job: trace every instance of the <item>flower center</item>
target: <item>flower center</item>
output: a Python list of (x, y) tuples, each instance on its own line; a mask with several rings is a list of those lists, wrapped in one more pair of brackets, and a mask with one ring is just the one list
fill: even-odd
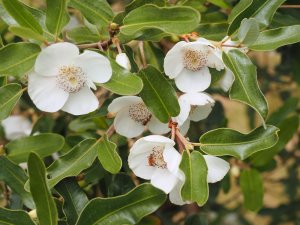
[(208, 54), (205, 52), (197, 50), (188, 49), (184, 51), (183, 58), (183, 63), (185, 68), (192, 71), (197, 71), (201, 69), (203, 67), (207, 65), (208, 59)]
[(146, 125), (150, 120), (152, 116), (152, 115), (147, 108), (143, 103), (137, 103), (139, 104), (130, 105), (129, 108), (129, 114), (130, 118), (134, 120), (134, 121), (143, 125)]
[(57, 83), (58, 87), (62, 89), (67, 92), (71, 93), (78, 92), (84, 85), (87, 80), (87, 78), (85, 74), (80, 67), (72, 66), (64, 66), (60, 67), (58, 76), (57, 77)]
[(160, 168), (162, 169), (166, 169), (167, 167), (167, 163), (164, 161), (163, 154), (164, 147), (162, 146), (155, 146), (152, 150), (151, 154), (148, 157), (148, 165), (154, 167)]

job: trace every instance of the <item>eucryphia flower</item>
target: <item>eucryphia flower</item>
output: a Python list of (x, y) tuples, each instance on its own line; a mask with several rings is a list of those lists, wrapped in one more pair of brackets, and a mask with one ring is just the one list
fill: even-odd
[(125, 53), (119, 53), (118, 55), (117, 53), (116, 60), (116, 61), (119, 65), (128, 70), (132, 69), (131, 68), (130, 60), (129, 59)]
[(48, 112), (55, 112), (61, 109), (62, 110), (75, 115), (80, 115), (89, 113), (97, 109), (99, 103), (97, 98), (94, 94), (91, 89), (97, 89), (94, 83), (105, 83), (112, 77), (112, 69), (109, 60), (105, 57), (95, 52), (87, 50), (80, 54), (77, 46), (70, 43), (64, 42), (54, 44), (42, 50), (35, 62), (34, 71), (30, 73), (28, 83), (28, 93), (35, 105), (41, 110)]
[(208, 67), (213, 68), (220, 70), (224, 69), (224, 65), (222, 61), (216, 54), (216, 49), (210, 42), (203, 38), (201, 38), (194, 42), (189, 42), (181, 41), (175, 44), (175, 45), (167, 54), (164, 60), (164, 70), (167, 76), (172, 79), (175, 79), (175, 83), (178, 89), (184, 92), (198, 92), (203, 91), (208, 88), (211, 82), (211, 75)]
[[(215, 183), (223, 179), (225, 175), (226, 175), (230, 168), (230, 167), (229, 163), (222, 159), (217, 157), (208, 155), (203, 155), (204, 158), (208, 169), (207, 180), (208, 183)], [(188, 204), (192, 202), (187, 201), (183, 201), (182, 197), (181, 196), (181, 190), (183, 185), (185, 181), (185, 177), (182, 171), (179, 172), (180, 175), (178, 176), (179, 180), (171, 191), (169, 197), (170, 201), (174, 204), (179, 205)]]
[(2, 121), (1, 124), (4, 130), (6, 140), (14, 140), (22, 137), (29, 136), (31, 132), (32, 128), (32, 124), (27, 118), (23, 116), (19, 116), (15, 115), (16, 116), (11, 116)]
[(168, 125), (161, 122), (148, 110), (143, 101), (140, 97), (134, 96), (125, 96), (114, 99), (108, 107), (108, 111), (113, 114), (117, 114), (114, 120), (114, 125), (116, 132), (126, 137), (131, 138), (136, 137), (142, 134), (146, 127), (153, 133), (158, 134), (163, 134), (169, 131)]
[(181, 160), (181, 156), (176, 150), (173, 146), (175, 145), (174, 141), (168, 138), (162, 136), (156, 135), (151, 135), (142, 138), (135, 142), (130, 151), (128, 160), (129, 166), (135, 175), (139, 177), (147, 180), (151, 180), (151, 184), (156, 187), (162, 190), (166, 193), (169, 193), (175, 186), (179, 180), (178, 176), (180, 176), (179, 171), (179, 165)]

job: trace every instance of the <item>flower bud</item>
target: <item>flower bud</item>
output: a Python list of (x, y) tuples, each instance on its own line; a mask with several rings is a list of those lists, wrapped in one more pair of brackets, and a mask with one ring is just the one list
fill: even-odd
[(119, 65), (128, 70), (132, 69), (131, 68), (131, 65), (129, 59), (125, 53), (121, 53), (116, 56), (116, 61)]

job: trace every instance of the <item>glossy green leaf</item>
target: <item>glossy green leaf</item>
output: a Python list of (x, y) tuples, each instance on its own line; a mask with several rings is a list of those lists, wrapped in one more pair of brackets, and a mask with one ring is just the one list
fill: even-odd
[(68, 224), (75, 224), (77, 220), (80, 213), (85, 206), (88, 202), (88, 199), (86, 195), (77, 183), (75, 178), (67, 178), (58, 183), (55, 187), (55, 189), (63, 198), (63, 209), (66, 215)]
[(69, 5), (79, 10), (90, 23), (97, 25), (103, 26), (108, 25), (111, 20), (112, 22), (113, 14), (112, 9), (106, 0), (70, 0), (70, 1)]
[(217, 6), (223, 9), (229, 9), (231, 8), (230, 3), (229, 5), (226, 1), (222, 0), (206, 0), (211, 3), (212, 3), (212, 4)]
[(28, 177), (25, 173), (22, 168), (12, 162), (4, 156), (0, 156), (0, 180), (4, 181), (6, 185), (7, 185), (11, 188), (13, 192), (17, 193), (21, 198), (25, 205), (29, 208), (33, 209), (35, 208), (33, 200), (31, 196), (24, 188), (25, 183), (28, 179)]
[(210, 155), (220, 156), (227, 155), (233, 156), (239, 159), (243, 160), (247, 158), (251, 155), (255, 153), (271, 147), (277, 143), (278, 139), (278, 133), (279, 129), (275, 126), (267, 125), (266, 129), (259, 127), (247, 134), (244, 134), (232, 129), (226, 128), (222, 128), (213, 130), (206, 133), (200, 137), (201, 150)]
[(194, 151), (188, 155), (187, 151), (184, 151), (181, 162), (179, 167), (185, 175), (185, 182), (181, 190), (181, 193), (183, 200), (188, 201), (196, 202), (200, 206), (204, 205), (208, 199), (209, 193), (207, 178), (208, 169), (204, 158), (200, 152)]
[(118, 65), (114, 60), (111, 60), (111, 65), (113, 70), (113, 74), (111, 79), (107, 82), (100, 85), (114, 93), (121, 95), (135, 95), (139, 93), (142, 89), (143, 87), (143, 83), (141, 79), (137, 76), (131, 73), (127, 70)]
[(235, 5), (230, 14), (228, 18), (228, 22), (231, 23), (235, 20), (239, 19), (241, 22), (242, 20), (241, 18), (240, 20), (242, 13), (252, 4), (253, 0), (242, 0), (240, 1)]
[(144, 48), (146, 60), (148, 63), (149, 64), (153, 66), (160, 71), (164, 71), (163, 66), (165, 55), (163, 51), (152, 43), (153, 42), (144, 42)]
[(28, 169), (29, 177), (30, 191), (34, 200), (36, 206), (38, 221), (39, 219), (39, 224), (48, 225), (57, 225), (57, 221), (58, 217), (56, 206), (53, 198), (46, 181), (46, 170), (45, 166), (43, 162), (39, 157), (39, 156), (34, 153), (30, 153), (28, 160)]
[(202, 35), (200, 36), (210, 40), (216, 41), (220, 41), (226, 36), (228, 27), (228, 23), (209, 23), (207, 24), (201, 24), (194, 30), (198, 33)]
[(144, 69), (139, 72), (139, 76), (142, 78), (144, 85), (143, 89), (140, 94), (141, 97), (149, 109), (161, 122), (166, 123), (169, 121), (170, 117), (174, 117), (178, 115), (180, 111), (180, 109), (175, 90), (167, 80), (163, 74), (154, 67), (149, 65), (148, 67)]
[(23, 92), (22, 87), (18, 84), (10, 84), (0, 87), (0, 121), (8, 117), (12, 110), (19, 100)]
[(229, 95), (231, 99), (239, 101), (244, 103), (250, 106), (256, 110), (260, 115), (265, 120), (268, 114), (268, 106), (265, 98), (259, 87), (257, 80), (257, 74), (256, 67), (248, 57), (248, 56), (238, 50), (230, 50), (227, 54), (223, 52), (223, 60), (226, 66), (234, 73), (235, 79), (230, 91)]
[(124, 24), (121, 28), (120, 32), (126, 35), (134, 36), (146, 30), (153, 29), (158, 29), (166, 33), (170, 33), (181, 34), (191, 32), (195, 28), (196, 28), (200, 21), (200, 14), (195, 10), (189, 7), (159, 7), (155, 5), (145, 5), (136, 9), (132, 11), (124, 18), (123, 23)]
[(263, 183), (262, 178), (259, 172), (253, 169), (249, 169), (251, 170), (246, 170), (242, 171), (240, 178), (240, 183), (241, 189), (243, 193), (244, 199), (244, 204), (245, 208), (250, 209), (248, 210), (256, 211), (260, 209), (262, 207), (263, 203), (263, 193), (264, 195), (263, 187)]
[(55, 152), (61, 150), (64, 145), (64, 138), (60, 135), (52, 133), (44, 133), (46, 134), (41, 134), (33, 136), (25, 137), (9, 142), (5, 147), (9, 159), (16, 163), (26, 162), (30, 153), (30, 152), (34, 152), (42, 158), (43, 158), (50, 155)]
[(89, 28), (85, 27), (77, 27), (67, 32), (67, 37), (71, 40), (72, 40), (77, 43), (95, 42), (98, 42), (100, 39), (99, 35), (92, 32)]
[(22, 210), (13, 210), (4, 208), (0, 208), (0, 224), (7, 225), (36, 225), (31, 219), (27, 212)]
[(124, 51), (128, 57), (130, 61), (131, 65), (131, 71), (135, 73), (139, 71), (139, 68), (135, 60), (134, 53), (132, 49), (128, 46), (127, 45), (123, 45)]
[(68, 23), (70, 18), (69, 17), (67, 10), (67, 0), (46, 0), (47, 9), (46, 10), (46, 25), (49, 31), (57, 37), (60, 33), (63, 27)]
[(142, 0), (134, 0), (127, 5), (126, 4), (125, 11), (127, 14), (131, 11), (140, 7), (146, 4), (151, 4), (159, 6), (161, 6), (161, 7), (166, 5), (166, 4), (165, 0), (146, 0), (148, 1)]
[(105, 134), (101, 139), (98, 144), (98, 158), (102, 165), (104, 169), (113, 174), (115, 174), (119, 172), (122, 166), (122, 161), (117, 151), (117, 145), (114, 143), (108, 140), (107, 136)]
[(34, 39), (39, 41), (43, 41), (46, 40), (46, 37), (35, 32), (30, 29), (25, 27), (15, 26), (10, 26), (8, 30), (16, 35), (26, 39)]
[[(31, 43), (12, 43), (0, 49), (0, 59), (1, 57), (0, 66), (0, 76), (7, 75), (11, 75), (20, 77), (22, 76), (32, 68), (35, 62), (35, 60), (37, 56), (41, 50), (39, 46), (35, 44)], [(10, 60), (13, 58), (15, 60)]]
[(90, 167), (96, 158), (99, 146), (99, 143), (94, 139), (86, 139), (75, 146), (67, 153), (52, 163), (47, 169), (47, 174), (49, 178), (48, 183), (50, 187), (54, 187), (58, 182), (67, 177), (76, 176), (82, 171)]
[(247, 46), (253, 44), (257, 39), (259, 35), (259, 25), (256, 19), (251, 18), (249, 19), (244, 19), (242, 20), (240, 28), (238, 32), (238, 38), (240, 42)]
[(135, 188), (135, 185), (133, 181), (131, 176), (127, 174), (123, 173), (119, 173), (114, 175), (113, 175), (110, 182), (108, 186), (107, 196), (110, 197), (117, 196), (125, 194), (134, 188)]
[(284, 27), (268, 30), (261, 32), (257, 39), (255, 43), (249, 46), (250, 49), (260, 51), (274, 50), (282, 46), (295, 43), (300, 42), (300, 25), (292, 25), (294, 26), (290, 26)]
[(137, 223), (144, 217), (150, 214), (155, 211), (165, 202), (166, 198), (166, 194), (162, 191), (153, 187), (152, 185), (148, 184), (142, 184), (131, 191), (125, 195), (120, 196), (111, 198), (98, 198), (91, 200), (82, 212), (76, 224), (77, 225), (95, 224), (100, 225), (127, 224), (133, 225)]

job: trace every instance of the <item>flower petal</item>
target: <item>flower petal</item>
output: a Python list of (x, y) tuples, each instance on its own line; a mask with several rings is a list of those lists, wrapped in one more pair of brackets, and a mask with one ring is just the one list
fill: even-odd
[(140, 97), (134, 96), (124, 96), (116, 98), (110, 103), (110, 105), (108, 107), (108, 111), (111, 113), (116, 113), (124, 108), (134, 104), (137, 104), (143, 102), (143, 101)]
[(198, 71), (191, 71), (184, 68), (181, 72), (175, 79), (175, 83), (178, 89), (184, 92), (190, 93), (191, 92), (198, 92), (203, 91), (208, 88), (211, 82), (211, 75), (208, 68), (204, 67)]
[[(135, 175), (141, 178), (150, 180), (154, 172), (155, 172), (156, 168), (148, 165), (148, 155), (146, 154), (137, 154), (139, 155), (130, 154), (128, 160), (128, 165)], [(141, 150), (143, 150), (142, 148)]]
[(191, 203), (187, 201), (185, 202), (184, 202), (181, 196), (181, 190), (183, 186), (184, 182), (183, 180), (178, 180), (177, 184), (175, 186), (171, 191), (169, 195), (169, 198), (170, 202), (176, 205), (181, 205), (188, 204)]
[(36, 106), (38, 108), (43, 111), (50, 112), (55, 112), (59, 110), (63, 107), (67, 100), (70, 94), (66, 92), (58, 87), (56, 83), (56, 79), (55, 77), (51, 77), (41, 76), (39, 74), (32, 72), (34, 73), (29, 74), (28, 81), (28, 93), (31, 99)]
[(97, 98), (93, 92), (92, 92), (88, 86), (84, 86), (79, 92), (74, 93), (70, 93), (69, 97), (66, 103), (63, 107), (62, 110), (71, 114), (76, 115), (80, 115), (87, 114), (94, 111), (98, 108), (99, 104), (99, 102)]
[(150, 136), (143, 137), (143, 141), (144, 140), (148, 142), (153, 143), (153, 142), (156, 143), (171, 144), (173, 147), (175, 144), (175, 142), (169, 138), (159, 135), (148, 135)]
[(180, 133), (184, 136), (187, 134), (190, 127), (190, 120), (188, 119), (178, 128), (180, 129)]
[(219, 71), (223, 69), (224, 69), (225, 66), (223, 62), (221, 57), (219, 57), (219, 55), (218, 50), (211, 49), (208, 55), (208, 59), (207, 66), (211, 68), (214, 68)]
[(166, 75), (170, 77), (169, 78), (173, 79), (173, 78), (177, 77), (184, 67), (183, 63), (182, 62), (182, 50), (183, 46), (187, 44), (186, 42), (182, 41), (180, 41), (174, 45), (172, 49), (170, 49), (168, 53), (166, 55), (164, 61), (164, 70)]
[(210, 183), (214, 183), (219, 181), (222, 180), (227, 173), (229, 171), (230, 167), (229, 163), (222, 159), (217, 157), (208, 155), (205, 155), (203, 156), (206, 162), (208, 169), (207, 181)]
[(178, 100), (180, 107), (180, 112), (178, 116), (176, 117), (172, 117), (172, 121), (177, 122), (180, 127), (183, 123), (184, 124), (188, 117), (191, 109), (191, 107), (189, 103), (190, 102), (188, 102), (181, 98), (178, 99)]
[(230, 69), (226, 68), (225, 71), (225, 72), (222, 78), (221, 79), (219, 84), (222, 89), (226, 92), (230, 89), (233, 83), (235, 78), (233, 74)]
[(142, 124), (138, 123), (131, 119), (129, 115), (129, 111), (128, 107), (125, 107), (125, 108), (119, 111), (116, 116), (114, 120), (114, 125), (117, 133), (128, 138), (131, 138), (136, 137), (142, 134), (145, 128)]
[(100, 54), (93, 51), (86, 50), (81, 54), (74, 59), (74, 64), (75, 66), (79, 66), (87, 76), (91, 80), (96, 83), (104, 83), (110, 80), (110, 79), (112, 75), (112, 70), (110, 62), (106, 57)]
[(173, 189), (178, 181), (178, 177), (173, 174), (166, 169), (164, 169), (156, 168), (156, 169), (151, 178), (151, 183), (153, 186), (162, 190), (167, 194)]
[(167, 164), (167, 167), (169, 171), (175, 175), (177, 175), (179, 169), (179, 165), (181, 161), (181, 156), (175, 148), (171, 145), (166, 145), (164, 150), (163, 152), (163, 156), (164, 160)]
[(65, 66), (72, 65), (73, 63), (74, 58), (79, 55), (79, 50), (77, 46), (73, 44), (66, 42), (62, 42), (60, 43), (52, 44), (41, 51), (41, 52), (38, 56), (35, 63), (35, 71), (40, 74), (44, 76), (54, 76), (58, 75), (60, 66)]
[(159, 121), (156, 117), (152, 116), (152, 117), (148, 123), (147, 126), (150, 131), (151, 132), (155, 134), (164, 134), (169, 132), (170, 130), (170, 128), (169, 128), (167, 123), (163, 123)]
[(3, 126), (5, 134), (6, 139), (9, 140), (14, 140), (25, 136), (29, 136), (31, 132), (32, 126), (31, 122), (25, 117), (21, 116), (9, 116), (9, 117), (2, 121), (1, 124)]
[(119, 65), (128, 70), (131, 70), (131, 65), (129, 59), (125, 53), (119, 53), (121, 54), (117, 54), (116, 59), (116, 61)]

